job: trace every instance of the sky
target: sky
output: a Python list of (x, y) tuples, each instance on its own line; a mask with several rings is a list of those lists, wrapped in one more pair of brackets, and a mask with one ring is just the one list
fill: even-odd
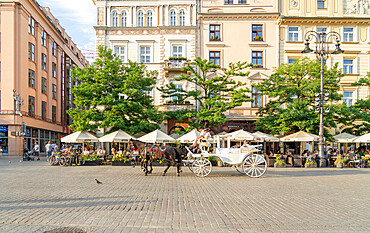
[[(45, 7), (49, 7), (53, 15), (58, 19), (61, 26), (66, 29), (67, 34), (71, 37), (73, 41), (77, 44), (78, 48), (83, 49), (91, 50), (95, 51), (95, 31), (93, 27), (96, 25), (96, 17), (97, 13), (96, 8), (92, 0), (36, 0), (39, 4)], [(90, 63), (93, 60), (89, 59)]]

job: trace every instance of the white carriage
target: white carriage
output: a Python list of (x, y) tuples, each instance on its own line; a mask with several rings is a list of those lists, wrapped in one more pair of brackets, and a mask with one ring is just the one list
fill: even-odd
[(187, 158), (184, 163), (196, 176), (201, 177), (206, 177), (211, 173), (212, 169), (212, 165), (208, 157), (213, 156), (217, 157), (224, 163), (231, 165), (236, 170), (240, 173), (245, 174), (250, 177), (255, 178), (261, 177), (266, 171), (267, 167), (267, 163), (263, 154), (258, 154), (259, 150), (257, 149), (262, 145), (255, 145), (246, 147), (238, 148), (230, 148), (230, 138), (227, 138), (227, 144), (226, 148), (222, 148), (221, 145), (220, 137), (216, 137), (217, 145), (214, 151), (216, 153), (208, 153), (209, 145), (210, 142), (204, 142), (200, 144), (201, 153), (193, 153), (188, 147), (187, 149), (188, 151)]

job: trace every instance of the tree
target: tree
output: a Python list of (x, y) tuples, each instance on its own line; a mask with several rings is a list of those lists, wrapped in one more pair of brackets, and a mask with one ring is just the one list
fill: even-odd
[(101, 46), (99, 49), (99, 56), (93, 65), (81, 69), (77, 67), (74, 69), (72, 74), (75, 80), (78, 84), (72, 91), (75, 97), (74, 101), (75, 107), (67, 111), (73, 120), (72, 130), (90, 130), (95, 131), (98, 127), (103, 128), (110, 128), (113, 130), (121, 129), (130, 133), (149, 132), (160, 127), (157, 125), (161, 122), (162, 117), (153, 106), (151, 97), (147, 93), (152, 90), (156, 81), (157, 72), (151, 71), (147, 71), (145, 65), (129, 61), (127, 65), (122, 63), (120, 59), (112, 53), (111, 49), (107, 49)]
[[(228, 68), (221, 68), (210, 61), (203, 60), (199, 57), (182, 69), (188, 73), (174, 79), (177, 81), (186, 81), (196, 85), (198, 89), (188, 91), (181, 89), (176, 89), (175, 85), (171, 83), (162, 88), (157, 88), (163, 93), (162, 97), (167, 98), (176, 96), (179, 101), (194, 100), (198, 103), (199, 107), (198, 111), (181, 111), (174, 113), (167, 113), (172, 117), (176, 116), (177, 119), (192, 118), (196, 118), (202, 121), (208, 122), (210, 127), (213, 127), (221, 125), (226, 122), (225, 112), (236, 107), (240, 106), (245, 102), (252, 101), (246, 93), (250, 92), (245, 83), (239, 81), (235, 81), (234, 77), (238, 76), (245, 77), (249, 75), (249, 72), (245, 72), (244, 70), (252, 65), (246, 62), (230, 63)], [(194, 127), (194, 120), (192, 123)]]
[[(264, 95), (268, 96), (271, 100), (264, 106), (259, 109), (258, 114), (261, 118), (257, 120), (258, 129), (264, 129), (274, 134), (278, 134), (302, 130), (313, 133), (318, 134), (319, 130), (319, 113), (315, 113), (315, 93), (320, 93), (320, 64), (317, 60), (302, 59), (290, 64), (283, 64), (267, 79), (253, 86)], [(340, 79), (343, 75), (336, 63), (334, 67), (329, 69), (325, 65), (324, 82), (324, 91), (329, 93), (329, 102), (334, 103), (341, 100), (341, 96), (338, 92)], [(331, 108), (331, 112), (324, 115), (324, 126), (329, 127), (334, 127), (338, 124), (346, 121), (342, 116), (346, 109), (344, 105), (331, 104), (327, 106)]]
[[(370, 132), (370, 95), (365, 99), (361, 99), (357, 101), (354, 105), (350, 107), (350, 116), (354, 123), (352, 128), (350, 129), (357, 131), (357, 133), (361, 135), (361, 134)], [(352, 86), (362, 86), (367, 87), (368, 91), (370, 87), (370, 72), (369, 72), (366, 77), (361, 78), (358, 82), (352, 84)]]

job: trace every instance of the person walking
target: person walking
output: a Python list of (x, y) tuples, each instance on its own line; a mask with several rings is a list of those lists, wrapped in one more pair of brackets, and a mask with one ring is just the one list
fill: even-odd
[(37, 155), (38, 159), (36, 160), (40, 160), (40, 156), (39, 155), (40, 151), (40, 147), (36, 141), (35, 144), (33, 148), (34, 154), (34, 160)]
[(48, 142), (45, 146), (46, 155), (47, 159), (52, 155), (53, 143), (52, 145), (50, 141), (48, 141)]

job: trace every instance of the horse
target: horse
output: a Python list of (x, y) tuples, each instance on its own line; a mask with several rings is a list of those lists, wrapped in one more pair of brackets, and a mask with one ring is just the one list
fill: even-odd
[[(139, 153), (140, 157), (139, 158), (141, 167), (146, 177), (148, 173), (151, 174), (153, 170), (152, 165), (152, 160), (150, 154), (148, 153), (149, 151), (153, 146), (153, 144), (151, 144), (139, 141), (139, 140), (130, 139), (129, 142), (129, 146), (130, 150), (137, 149)], [(149, 171), (148, 166), (150, 166), (150, 170)]]
[(182, 156), (181, 151), (179, 148), (170, 146), (165, 146), (163, 149), (161, 146), (155, 145), (151, 148), (150, 153), (151, 151), (152, 155), (157, 157), (157, 158), (165, 161), (167, 165), (166, 169), (163, 171), (162, 176), (165, 176), (167, 172), (171, 165), (176, 166), (177, 170), (177, 176), (180, 176), (181, 170), (181, 165), (182, 161), (181, 154)]

